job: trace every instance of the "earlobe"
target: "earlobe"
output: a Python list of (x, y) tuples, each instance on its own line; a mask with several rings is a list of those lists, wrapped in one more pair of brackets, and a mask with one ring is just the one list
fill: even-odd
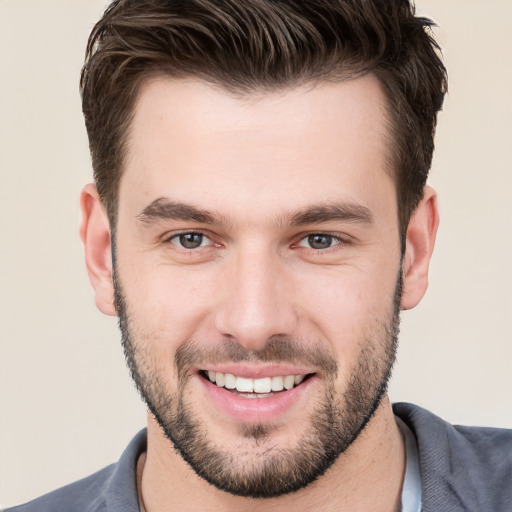
[(439, 223), (439, 216), (436, 193), (431, 187), (426, 186), (423, 197), (418, 206), (412, 215), (407, 230), (406, 247), (403, 264), (403, 290), (401, 304), (403, 310), (412, 309), (421, 301), (428, 287), (428, 271)]
[(95, 185), (89, 184), (83, 188), (80, 198), (80, 202), (82, 217), (80, 228), (80, 236), (84, 245), (86, 265), (90, 280), (95, 292), (95, 301), (98, 308), (105, 314), (115, 316), (116, 314), (112, 276), (112, 259), (110, 227), (108, 217)]

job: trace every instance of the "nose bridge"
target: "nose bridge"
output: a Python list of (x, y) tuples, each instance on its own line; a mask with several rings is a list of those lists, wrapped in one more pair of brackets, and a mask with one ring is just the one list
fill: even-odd
[(216, 326), (219, 332), (223, 335), (235, 338), (242, 345), (251, 350), (257, 350), (263, 347), (270, 337), (278, 335), (290, 335), (294, 329), (296, 320), (291, 299), (288, 292), (287, 273), (279, 255), (269, 247), (262, 244), (253, 244), (252, 246), (239, 249), (231, 262), (232, 267), (228, 273), (229, 278), (223, 285), (225, 289), (223, 295), (224, 299), (216, 314)]

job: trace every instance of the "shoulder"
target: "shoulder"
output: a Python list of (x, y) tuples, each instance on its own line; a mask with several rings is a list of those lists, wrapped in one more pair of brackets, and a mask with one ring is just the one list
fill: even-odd
[(503, 428), (483, 427), (452, 425), (441, 418), (416, 405), (404, 403), (398, 403), (393, 406), (394, 412), (412, 428), (415, 433), (419, 443), (425, 448), (432, 449), (436, 446), (445, 450), (449, 447), (456, 450), (456, 454), (460, 459), (465, 458), (473, 463), (499, 465), (500, 467), (512, 465), (512, 430)]
[(116, 466), (117, 465), (113, 464), (92, 475), (51, 492), (25, 504), (6, 509), (4, 512), (47, 512), (51, 511), (56, 512), (93, 512), (105, 510), (104, 502), (105, 492), (105, 488)]
[(422, 491), (427, 503), (446, 503), (446, 499), (453, 500), (453, 510), (475, 510), (496, 511), (511, 510), (512, 504), (512, 430), (497, 428), (452, 425), (430, 412), (415, 405), (402, 403), (393, 405), (394, 411), (411, 429), (417, 438), (422, 482)]
[(85, 478), (49, 493), (25, 504), (4, 510), (4, 512), (107, 512), (139, 512), (136, 482), (136, 467), (139, 456), (146, 450), (147, 436), (145, 428), (134, 437), (124, 451), (119, 461)]

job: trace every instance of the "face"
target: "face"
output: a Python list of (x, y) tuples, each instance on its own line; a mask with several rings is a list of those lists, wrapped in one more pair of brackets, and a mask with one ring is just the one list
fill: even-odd
[(387, 166), (385, 100), (377, 82), (370, 76), (355, 80), (237, 98), (199, 82), (162, 79), (146, 83), (137, 102), (120, 189), (115, 258), (116, 301), (126, 354), (133, 376), (154, 417), (185, 460), (207, 481), (233, 494), (257, 497), (277, 496), (304, 487), (326, 471), (353, 442), (380, 404), (394, 359), (398, 319), (401, 263), (395, 188)]

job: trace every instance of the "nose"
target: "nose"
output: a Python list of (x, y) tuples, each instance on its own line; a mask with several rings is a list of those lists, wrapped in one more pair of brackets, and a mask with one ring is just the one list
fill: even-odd
[(234, 339), (248, 350), (256, 351), (262, 349), (270, 338), (276, 336), (291, 336), (297, 325), (297, 316), (294, 306), (293, 281), (291, 272), (275, 253), (269, 250), (254, 250), (240, 251), (231, 262), (219, 294), (222, 299), (215, 315), (215, 326), (220, 334)]

